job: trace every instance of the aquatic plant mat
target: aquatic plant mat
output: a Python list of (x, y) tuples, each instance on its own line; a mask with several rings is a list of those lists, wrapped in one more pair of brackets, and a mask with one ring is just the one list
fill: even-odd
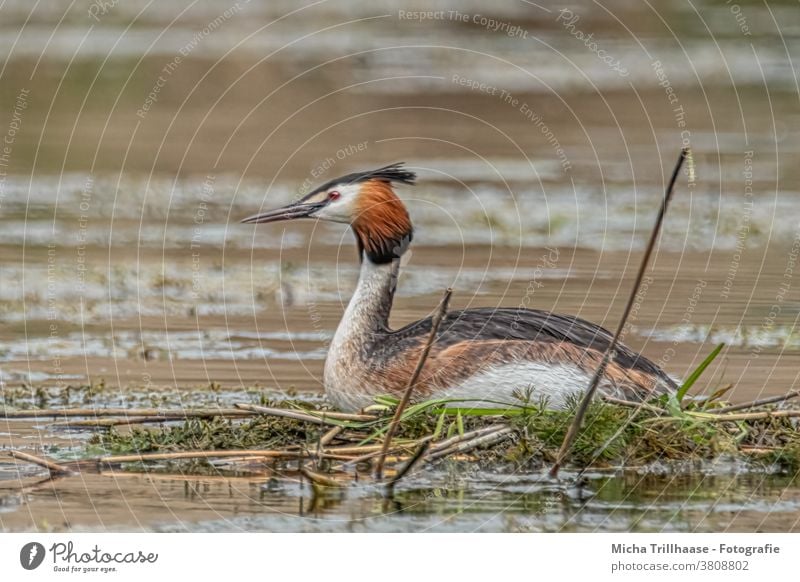
[[(53, 458), (29, 451), (0, 450), (0, 456), (43, 467), (52, 477), (85, 472), (116, 475), (121, 471), (185, 475), (268, 475), (272, 478), (307, 479), (317, 488), (343, 487), (368, 480), (391, 488), (405, 476), (445, 462), (466, 461), (485, 470), (508, 472), (541, 470), (553, 462), (578, 402), (571, 402), (565, 410), (552, 410), (519, 394), (519, 403), (496, 403), (495, 408), (474, 408), (465, 401), (435, 400), (413, 404), (404, 409), (387, 450), (382, 478), (374, 478), (386, 435), (397, 406), (397, 399), (381, 398), (359, 414), (343, 414), (307, 402), (287, 401), (263, 405), (245, 404), (189, 409), (167, 408), (49, 408), (5, 409), (0, 413), (6, 420), (26, 419), (51, 432), (90, 433), (81, 450)], [(707, 399), (662, 398), (641, 404), (603, 397), (592, 403), (572, 452), (570, 469), (614, 470), (622, 471), (675, 461), (710, 462), (722, 458), (735, 458), (754, 471), (780, 472), (794, 477), (800, 467), (800, 391), (735, 406), (722, 401), (720, 392)]]

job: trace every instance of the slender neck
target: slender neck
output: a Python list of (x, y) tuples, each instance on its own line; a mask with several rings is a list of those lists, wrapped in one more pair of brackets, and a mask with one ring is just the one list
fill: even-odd
[(362, 334), (366, 340), (367, 334), (389, 330), (388, 323), (401, 262), (397, 259), (384, 263), (375, 263), (367, 257), (363, 257), (359, 278), (356, 289), (345, 312), (340, 328), (344, 326), (355, 333)]

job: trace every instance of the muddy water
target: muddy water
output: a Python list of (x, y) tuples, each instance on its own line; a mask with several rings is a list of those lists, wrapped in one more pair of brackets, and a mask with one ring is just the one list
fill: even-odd
[(53, 481), (24, 480), (24, 489), (3, 490), (0, 512), (4, 527), (11, 530), (236, 531), (509, 531), (532, 532), (581, 531), (707, 531), (712, 532), (799, 531), (800, 493), (786, 477), (735, 474), (659, 476), (629, 474), (624, 477), (597, 475), (582, 490), (561, 488), (536, 475), (486, 475), (462, 467), (427, 473), (424, 478), (411, 478), (388, 500), (371, 485), (358, 485), (319, 498), (306, 485), (292, 476), (249, 478), (227, 475), (203, 477), (174, 475), (118, 473), (63, 478)]
[[(405, 261), (392, 320), (397, 327), (428, 314), (449, 285), (457, 307), (525, 305), (571, 313), (613, 328), (623, 308), (665, 180), (679, 148), (688, 140), (694, 151), (691, 176), (683, 176), (626, 340), (677, 377), (685, 376), (720, 341), (728, 346), (695, 389), (705, 393), (730, 384), (729, 398), (742, 401), (796, 389), (800, 351), (798, 335), (798, 135), (797, 44), (790, 5), (739, 2), (739, 15), (722, 1), (681, 6), (570, 4), (571, 17), (554, 7), (505, 2), (490, 15), (484, 3), (461, 3), (467, 22), (448, 16), (425, 22), (400, 16), (397, 5), (348, 6), (283, 3), (237, 7), (226, 16), (216, 3), (120, 3), (94, 20), (83, 7), (42, 7), (6, 1), (1, 10), (0, 133), (13, 141), (0, 161), (0, 374), (6, 404), (184, 405), (286, 396), (320, 399), (324, 354), (358, 275), (352, 236), (344, 227), (308, 223), (254, 228), (237, 222), (260, 209), (286, 203), (315, 184), (353, 170), (404, 159), (420, 174), (420, 184), (402, 191), (416, 226), (415, 243)], [(779, 475), (746, 476), (725, 468), (713, 477), (596, 477), (580, 496), (542, 485), (531, 475), (497, 486), (491, 475), (433, 475), (402, 490), (390, 508), (368, 488), (312, 504), (310, 492), (288, 481), (270, 490), (267, 476), (189, 480), (152, 476), (77, 476), (1, 494), (0, 523), (4, 528), (311, 529), (736, 529), (796, 530), (797, 489)], [(45, 424), (13, 422), (0, 426), (2, 445), (78, 456), (89, 434), (56, 432)], [(616, 65), (608, 66), (579, 36), (591, 32)], [(3, 462), (2, 486), (16, 484), (18, 466)], [(93, 395), (65, 389), (86, 384), (106, 386)], [(509, 25), (493, 31), (476, 14)], [(33, 468), (21, 465), (25, 482), (38, 477)]]

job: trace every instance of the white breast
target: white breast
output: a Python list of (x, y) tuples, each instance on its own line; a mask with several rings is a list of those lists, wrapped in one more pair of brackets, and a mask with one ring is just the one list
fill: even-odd
[(533, 404), (542, 398), (547, 400), (549, 408), (564, 408), (569, 395), (581, 393), (588, 387), (591, 377), (579, 367), (568, 364), (554, 364), (542, 362), (523, 361), (488, 367), (471, 376), (454, 387), (445, 389), (440, 397), (469, 400), (476, 399), (471, 402), (465, 402), (464, 406), (470, 406), (482, 408), (499, 406), (495, 402), (511, 404), (520, 404), (514, 396), (515, 391), (523, 391), (530, 387)]

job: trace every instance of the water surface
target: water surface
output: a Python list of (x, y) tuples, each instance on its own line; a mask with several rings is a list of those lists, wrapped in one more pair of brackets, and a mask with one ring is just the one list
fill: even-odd
[[(800, 356), (797, 262), (800, 245), (798, 179), (798, 46), (793, 3), (738, 2), (741, 18), (722, 0), (664, 5), (586, 2), (540, 6), (528, 2), (459, 3), (466, 22), (448, 16), (424, 22), (401, 16), (396, 3), (316, 3), (120, 2), (93, 19), (86, 6), (5, 2), (0, 10), (0, 134), (14, 138), (0, 164), (0, 378), (6, 405), (187, 406), (207, 402), (209, 385), (221, 404), (295, 394), (319, 401), (325, 351), (355, 284), (358, 266), (352, 236), (343, 226), (308, 223), (259, 227), (239, 225), (240, 218), (296, 198), (315, 184), (350, 171), (405, 160), (420, 176), (419, 186), (401, 190), (416, 226), (414, 246), (404, 262), (392, 323), (398, 327), (431, 313), (445, 287), (454, 287), (453, 307), (523, 305), (572, 314), (614, 328), (624, 305), (668, 174), (682, 144), (693, 147), (692, 173), (682, 177), (625, 342), (682, 378), (721, 341), (728, 345), (695, 388), (702, 394), (732, 384), (728, 397), (739, 402), (796, 389)], [(595, 476), (578, 498), (534, 475), (451, 475), (444, 467), (404, 485), (390, 503), (369, 488), (314, 502), (307, 487), (291, 481), (270, 485), (269, 477), (74, 476), (20, 490), (15, 481), (41, 476), (31, 466), (2, 463), (0, 526), (6, 529), (318, 530), (647, 530), (714, 531), (797, 530), (797, 489), (790, 476), (719, 471), (714, 474)], [(3, 446), (56, 454), (80, 454), (89, 434), (56, 432), (45, 423), (8, 422), (0, 426)], [(618, 66), (608, 66), (578, 35), (592, 36)], [(67, 386), (102, 385), (107, 388), (92, 396)], [(480, 16), (508, 25), (491, 29)]]

